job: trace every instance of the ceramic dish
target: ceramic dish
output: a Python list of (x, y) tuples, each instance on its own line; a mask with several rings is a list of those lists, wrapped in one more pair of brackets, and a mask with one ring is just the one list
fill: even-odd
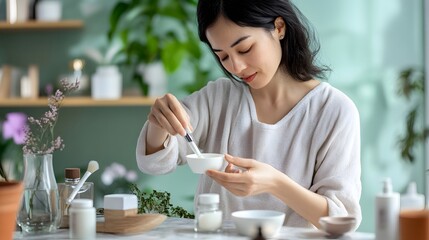
[(192, 171), (193, 172), (199, 174), (204, 174), (207, 170), (211, 169), (218, 170), (223, 170), (223, 165), (225, 161), (224, 159), (224, 155), (222, 154), (208, 153), (202, 153), (203, 158), (198, 157), (196, 154), (191, 154), (186, 156), (188, 165)]
[(352, 230), (355, 226), (356, 222), (356, 218), (352, 216), (329, 216), (325, 217), (321, 217), (319, 221), (323, 230), (330, 236), (337, 237), (342, 235)]
[(265, 210), (245, 210), (243, 211), (236, 211), (231, 214), (233, 221), (239, 234), (251, 237), (255, 237), (257, 235), (259, 226), (261, 229), (261, 231), (264, 237), (272, 237), (278, 234), (283, 224), (285, 217), (285, 213), (277, 211)]

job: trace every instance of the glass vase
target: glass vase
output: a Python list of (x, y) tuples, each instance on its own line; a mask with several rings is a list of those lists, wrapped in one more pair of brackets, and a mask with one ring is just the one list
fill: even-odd
[(59, 225), (60, 216), (59, 205), (59, 194), (52, 163), (52, 154), (37, 155), (31, 154), (24, 154), (25, 172), (23, 181), (24, 185), (24, 193), (17, 219), (17, 223), (21, 228), (23, 234), (55, 232)]

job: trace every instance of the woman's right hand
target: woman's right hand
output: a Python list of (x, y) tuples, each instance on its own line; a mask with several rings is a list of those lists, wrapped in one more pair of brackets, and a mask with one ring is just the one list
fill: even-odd
[(172, 135), (181, 134), (179, 135), (185, 136), (186, 133), (185, 128), (192, 129), (189, 122), (189, 116), (184, 109), (181, 104), (175, 96), (169, 93), (168, 93), (163, 96), (156, 99), (154, 103), (148, 116), (148, 119), (150, 123), (167, 132)]

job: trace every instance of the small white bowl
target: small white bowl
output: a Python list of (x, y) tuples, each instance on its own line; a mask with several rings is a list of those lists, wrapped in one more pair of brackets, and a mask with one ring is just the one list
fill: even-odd
[(326, 217), (322, 217), (319, 219), (319, 223), (320, 223), (323, 230), (331, 236), (336, 236), (334, 237), (340, 236), (352, 230), (355, 226), (356, 222), (356, 218), (352, 216), (328, 216)]
[(278, 234), (280, 230), (283, 225), (285, 217), (285, 213), (277, 211), (267, 210), (246, 210), (242, 211), (236, 211), (231, 214), (233, 221), (239, 234), (251, 237), (255, 237), (258, 233), (258, 228), (261, 227), (261, 230), (264, 237), (272, 237)]
[(207, 170), (211, 169), (218, 170), (223, 170), (223, 165), (225, 161), (224, 159), (224, 155), (222, 154), (210, 153), (202, 153), (203, 157), (204, 158), (200, 158), (195, 154), (191, 154), (186, 156), (187, 160), (187, 162), (192, 171), (193, 172), (199, 174), (204, 174)]

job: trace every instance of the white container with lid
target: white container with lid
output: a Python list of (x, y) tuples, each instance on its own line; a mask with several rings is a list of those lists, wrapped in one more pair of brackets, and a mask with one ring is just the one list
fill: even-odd
[(69, 210), (69, 229), (70, 227), (69, 236), (72, 239), (96, 239), (96, 212), (93, 206), (93, 201), (89, 199), (76, 199), (72, 201), (71, 206)]
[(194, 230), (197, 232), (217, 232), (221, 230), (222, 224), (222, 212), (219, 208), (219, 194), (199, 194), (197, 201), (197, 207), (195, 213), (195, 226)]
[(98, 66), (95, 73), (92, 75), (91, 84), (91, 94), (92, 98), (97, 99), (117, 99), (121, 98), (122, 94), (122, 75), (119, 69), (116, 65), (105, 65), (101, 66)]
[(425, 198), (423, 194), (419, 194), (417, 193), (417, 189), (416, 182), (410, 182), (408, 186), (407, 191), (404, 195), (401, 195), (400, 205), (401, 210), (410, 209), (416, 210), (420, 210), (425, 208)]

